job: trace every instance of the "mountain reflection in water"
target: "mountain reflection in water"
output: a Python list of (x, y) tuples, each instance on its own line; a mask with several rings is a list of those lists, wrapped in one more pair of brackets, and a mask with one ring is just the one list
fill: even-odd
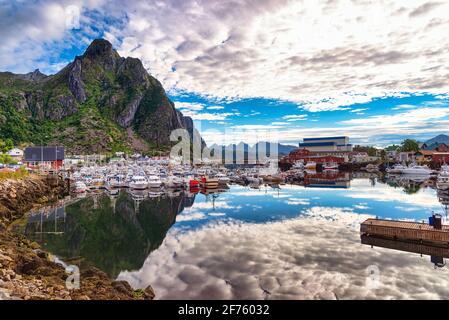
[(117, 197), (111, 197), (104, 193), (87, 197), (65, 207), (49, 208), (45, 212), (33, 215), (29, 219), (25, 231), (26, 235), (42, 244), (45, 249), (53, 253), (66, 262), (72, 261), (81, 266), (94, 265), (107, 273), (110, 277), (114, 278), (123, 270), (131, 270), (140, 268), (150, 252), (158, 248), (164, 239), (169, 228), (174, 224), (177, 214), (187, 207), (192, 205), (195, 196), (187, 197), (182, 194), (171, 196), (140, 199), (123, 190)]
[[(360, 238), (360, 222), (369, 217), (375, 217), (423, 221), (433, 211), (440, 213), (447, 207), (449, 195), (435, 190), (435, 181), (421, 177), (399, 176), (379, 176), (368, 173), (308, 173), (307, 178), (284, 185), (269, 186), (265, 185), (231, 185), (229, 190), (193, 194), (184, 191), (164, 193), (122, 191), (117, 197), (102, 194), (92, 195), (62, 208), (47, 209), (30, 217), (25, 231), (27, 235), (41, 243), (44, 248), (68, 263), (83, 267), (93, 265), (105, 271), (113, 278), (127, 281), (136, 288), (152, 285), (159, 299), (182, 298), (253, 299), (274, 298), (297, 299), (404, 298), (449, 298), (449, 282), (438, 275), (442, 272), (449, 272), (446, 266), (435, 271), (426, 254), (432, 256), (432, 263), (442, 266), (447, 254), (425, 247), (382, 242), (367, 242)], [(364, 285), (369, 266), (378, 266), (383, 279), (380, 288), (372, 291)], [(416, 292), (417, 284), (424, 288)]]

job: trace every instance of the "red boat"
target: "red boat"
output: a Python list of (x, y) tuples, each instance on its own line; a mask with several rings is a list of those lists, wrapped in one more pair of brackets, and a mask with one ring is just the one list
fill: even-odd
[(199, 186), (199, 181), (194, 179), (193, 179), (189, 181), (189, 184), (190, 188), (198, 188)]

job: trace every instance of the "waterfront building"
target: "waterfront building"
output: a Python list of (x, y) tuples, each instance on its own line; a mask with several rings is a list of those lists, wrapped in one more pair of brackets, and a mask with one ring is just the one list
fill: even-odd
[(310, 138), (304, 138), (302, 143), (299, 143), (299, 149), (306, 149), (312, 152), (353, 152), (353, 146), (349, 142), (349, 137), (345, 136), (339, 136), (337, 137), (332, 137)]
[(24, 154), (24, 161), (28, 168), (34, 168), (55, 169), (57, 170), (61, 168), (64, 164), (65, 156), (65, 151), (64, 147), (58, 146), (38, 146), (36, 147), (29, 147), (25, 149)]
[(310, 162), (314, 162), (318, 164), (331, 163), (335, 163), (339, 164), (347, 162), (347, 154), (346, 158), (333, 155), (329, 155), (325, 153), (316, 152), (312, 152), (306, 149), (296, 149), (281, 159), (281, 163), (288, 163), (292, 164), (296, 162), (301, 161), (305, 163)]
[(415, 155), (417, 162), (421, 163), (425, 163), (434, 162), (443, 164), (444, 163), (449, 163), (449, 148), (446, 144), (442, 143), (443, 144), (436, 144), (432, 145), (434, 149), (430, 149), (428, 148), (419, 150)]
[(18, 148), (14, 148), (10, 150), (6, 153), (10, 156), (15, 160), (17, 161), (21, 161), (23, 157), (24, 153), (23, 150), (22, 150)]
[(416, 153), (414, 152), (398, 152), (396, 155), (396, 161), (402, 163), (406, 163), (415, 162), (416, 160)]

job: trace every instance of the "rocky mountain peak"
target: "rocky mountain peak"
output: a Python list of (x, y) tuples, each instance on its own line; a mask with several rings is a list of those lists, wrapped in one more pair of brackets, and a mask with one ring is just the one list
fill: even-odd
[(95, 39), (88, 47), (83, 55), (89, 57), (105, 56), (113, 54), (113, 49), (112, 44), (108, 41), (104, 39)]
[(107, 70), (111, 71), (115, 71), (120, 61), (123, 60), (119, 55), (113, 48), (112, 44), (108, 41), (104, 39), (95, 39), (88, 47), (85, 52), (81, 58), (83, 59), (87, 59), (93, 62), (102, 66)]
[[(200, 137), (199, 132), (195, 129), (191, 118), (183, 116), (169, 99), (161, 83), (149, 74), (139, 59), (130, 57), (121, 57), (108, 40), (96, 39), (88, 47), (83, 55), (79, 56), (57, 73), (47, 77), (37, 70), (26, 75), (0, 74), (0, 101), (3, 93), (10, 106), (3, 109), (0, 102), (0, 117), (4, 112), (6, 120), (21, 117), (23, 125), (18, 129), (0, 125), (0, 135), (11, 136), (18, 142), (28, 142), (42, 134), (51, 135), (55, 143), (63, 144), (73, 152), (104, 152), (132, 149), (145, 152), (151, 149), (166, 150), (171, 145), (170, 136), (172, 130), (183, 128), (188, 130), (191, 135)], [(32, 121), (45, 121), (50, 119), (53, 125), (49, 128), (31, 125)], [(18, 76), (34, 80), (30, 83), (15, 82)], [(44, 77), (45, 81), (33, 81)], [(18, 116), (14, 110), (18, 110), (22, 113)], [(11, 85), (15, 91), (11, 94)], [(14, 134), (9, 133), (14, 129)], [(6, 121), (12, 124), (16, 122)]]
[(26, 74), (19, 75), (19, 78), (30, 81), (38, 81), (46, 78), (48, 76), (44, 74), (38, 69), (36, 69), (32, 72), (30, 72)]

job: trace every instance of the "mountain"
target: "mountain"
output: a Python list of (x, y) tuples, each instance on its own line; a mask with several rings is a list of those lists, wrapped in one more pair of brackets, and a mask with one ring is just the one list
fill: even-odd
[[(218, 151), (221, 147), (224, 156), (228, 152), (232, 152), (234, 161), (236, 158), (237, 150), (243, 150), (244, 158), (247, 159), (249, 155), (254, 159), (256, 159), (256, 156), (259, 150), (262, 148), (266, 150), (266, 154), (262, 154), (270, 157), (270, 146), (269, 142), (259, 142), (251, 146), (248, 144), (241, 142), (238, 144), (231, 144), (226, 146), (222, 146), (215, 144), (209, 147), (210, 150), (214, 149)], [(287, 155), (292, 151), (297, 149), (299, 147), (292, 145), (287, 145), (278, 143), (277, 148), (278, 156), (282, 156)]]
[(168, 151), (171, 144), (169, 137), (172, 130), (182, 128), (187, 129), (192, 134), (199, 134), (193, 126), (192, 119), (183, 115), (168, 98), (160, 82), (148, 73), (139, 59), (128, 57), (121, 57), (108, 41), (98, 38), (92, 42), (82, 56), (78, 56), (70, 63), (55, 75), (47, 76), (37, 70), (27, 74), (15, 74), (8, 72), (0, 72), (0, 138), (12, 138), (15, 143), (56, 144), (65, 145), (70, 153), (84, 153), (113, 152), (118, 150), (147, 152), (151, 150)]
[(443, 143), (449, 146), (449, 136), (447, 135), (441, 134), (425, 142), (426, 145), (429, 146), (437, 144), (439, 144)]

